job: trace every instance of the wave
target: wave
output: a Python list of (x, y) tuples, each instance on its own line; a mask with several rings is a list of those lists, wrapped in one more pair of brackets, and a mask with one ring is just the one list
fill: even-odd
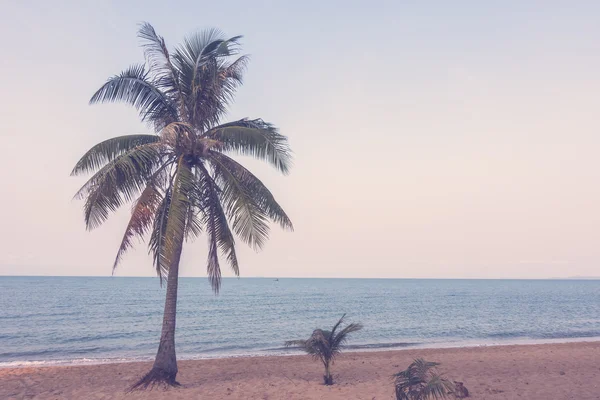
[(505, 331), (507, 332), (502, 332), (492, 333), (487, 335), (488, 338), (496, 338), (500, 339), (507, 338), (526, 338), (531, 336), (531, 332), (515, 331)]
[[(364, 344), (346, 345), (343, 347), (350, 350), (369, 349), (374, 349), (397, 348), (403, 348), (422, 345), (424, 343), (418, 342), (395, 342), (393, 343), (372, 343)], [(270, 348), (261, 350), (267, 352), (270, 351), (283, 351), (298, 350), (298, 347), (277, 347), (275, 348)]]
[(100, 350), (100, 347), (89, 347), (87, 348), (74, 349), (64, 350), (37, 350), (18, 352), (8, 352), (0, 353), (0, 359), (5, 358), (16, 358), (35, 357), (53, 355), (78, 354), (82, 354), (91, 353)]
[[(346, 350), (359, 352), (364, 351), (398, 350), (415, 347), (420, 348), (442, 348), (471, 347), (503, 345), (525, 345), (538, 344), (580, 342), (588, 340), (600, 341), (600, 333), (592, 337), (590, 331), (584, 336), (576, 336), (553, 338), (512, 340), (497, 342), (488, 342), (483, 339), (471, 341), (439, 342), (412, 342), (378, 343), (351, 345), (346, 346)], [(22, 360), (0, 361), (0, 368), (44, 367), (53, 366), (86, 365), (137, 362), (147, 362), (154, 359), (154, 355), (143, 355), (145, 356), (90, 358), (68, 358), (41, 360)], [(299, 353), (297, 348), (276, 347), (262, 350), (231, 352), (205, 352), (192, 354), (184, 353), (179, 355), (178, 360), (193, 360), (250, 357), (277, 356), (290, 356)], [(48, 351), (46, 352), (37, 352), (37, 354), (58, 353), (57, 351)], [(233, 345), (227, 347), (233, 350)], [(29, 351), (29, 355), (34, 353)]]
[(0, 368), (11, 368), (34, 367), (64, 366), (87, 365), (107, 364), (118, 363), (137, 362), (150, 361), (154, 358), (148, 357), (132, 357), (128, 358), (118, 357), (113, 358), (83, 358), (67, 359), (45, 360), (26, 361), (20, 360), (0, 362)]
[(600, 330), (591, 330), (589, 331), (571, 331), (545, 332), (541, 333), (520, 331), (509, 331), (493, 333), (487, 335), (488, 338), (496, 339), (515, 339), (519, 338), (526, 339), (570, 339), (581, 338), (600, 337)]
[(99, 340), (112, 339), (119, 339), (131, 337), (135, 337), (135, 333), (131, 332), (117, 332), (115, 333), (103, 334), (83, 336), (64, 339), (59, 342), (65, 344), (71, 343), (86, 342), (91, 342)]
[(395, 343), (378, 343), (366, 344), (350, 345), (346, 345), (345, 348), (350, 349), (373, 349), (396, 348), (402, 348), (422, 345), (424, 343), (418, 342), (397, 342)]
[(596, 330), (590, 331), (568, 332), (555, 332), (545, 333), (538, 335), (538, 338), (543, 339), (562, 339), (579, 338), (583, 338), (600, 337), (600, 331)]

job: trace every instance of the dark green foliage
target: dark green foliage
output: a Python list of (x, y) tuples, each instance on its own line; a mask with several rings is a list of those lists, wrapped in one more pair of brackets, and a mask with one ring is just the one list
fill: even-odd
[(322, 362), (325, 368), (324, 382), (327, 386), (333, 384), (333, 379), (330, 370), (330, 366), (335, 360), (336, 356), (340, 354), (343, 347), (347, 340), (350, 333), (355, 332), (363, 328), (362, 324), (356, 323), (352, 323), (341, 329), (340, 328), (343, 322), (345, 313), (330, 331), (319, 329), (314, 330), (310, 338), (306, 340), (294, 340), (285, 342), (285, 347), (298, 347), (318, 360)]
[(149, 248), (153, 256), (157, 273), (162, 279), (166, 277), (174, 246), (172, 239), (183, 229), (188, 240), (205, 233), (209, 242), (207, 272), (214, 290), (218, 292), (220, 284), (220, 254), (224, 256), (235, 273), (240, 274), (235, 249), (234, 234), (253, 248), (261, 249), (269, 235), (269, 220), (291, 230), (292, 222), (261, 181), (226, 153), (248, 155), (267, 162), (283, 173), (288, 173), (291, 165), (291, 152), (287, 140), (273, 125), (258, 119), (245, 119), (218, 125), (240, 83), (247, 60), (245, 56), (232, 59), (239, 51), (239, 36), (228, 39), (215, 29), (191, 35), (170, 54), (162, 37), (158, 36), (151, 25), (143, 23), (139, 32), (146, 58), (146, 65), (135, 65), (108, 80), (91, 98), (90, 103), (123, 102), (131, 105), (139, 111), (141, 119), (154, 127), (156, 134), (120, 136), (99, 143), (85, 154), (72, 171), (72, 175), (96, 172), (75, 197), (85, 199), (85, 220), (88, 230), (100, 225), (125, 202), (134, 202), (131, 219), (127, 227), (115, 261), (115, 269), (125, 252), (132, 247), (134, 238), (150, 235)]
[(437, 372), (435, 367), (440, 364), (426, 361), (422, 359), (416, 359), (407, 369), (394, 375), (396, 400), (416, 400), (443, 399), (453, 392), (453, 385), (449, 380), (445, 379)]

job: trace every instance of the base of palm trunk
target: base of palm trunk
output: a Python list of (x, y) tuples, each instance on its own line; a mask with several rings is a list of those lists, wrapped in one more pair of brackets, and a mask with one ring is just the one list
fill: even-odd
[(181, 386), (176, 380), (176, 376), (177, 372), (170, 372), (165, 370), (161, 368), (154, 367), (136, 383), (130, 387), (129, 391), (142, 390), (156, 386)]
[(327, 385), (333, 385), (333, 378), (332, 376), (328, 376), (324, 375), (324, 384)]

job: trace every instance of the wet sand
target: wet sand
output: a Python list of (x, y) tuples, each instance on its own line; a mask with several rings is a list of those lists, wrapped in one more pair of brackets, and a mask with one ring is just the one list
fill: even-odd
[(180, 361), (178, 380), (183, 386), (167, 390), (159, 389), (144, 392), (124, 393), (129, 385), (150, 368), (151, 363), (132, 363), (58, 367), (0, 369), (0, 399), (250, 399), (394, 399), (391, 375), (407, 366), (414, 358), (422, 357), (430, 361), (442, 362), (440, 369), (449, 379), (464, 382), (473, 399), (525, 399), (529, 400), (600, 399), (600, 342), (583, 342), (558, 344), (524, 345), (442, 349), (419, 349), (342, 354), (333, 367), (335, 385), (329, 387), (322, 385), (322, 365), (307, 356), (271, 357), (250, 357), (206, 360)]

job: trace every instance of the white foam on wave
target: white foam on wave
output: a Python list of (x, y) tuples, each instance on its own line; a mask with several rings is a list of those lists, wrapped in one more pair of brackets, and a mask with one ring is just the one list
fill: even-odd
[(44, 360), (23, 361), (23, 360), (0, 362), (0, 368), (14, 368), (37, 367), (64, 366), (95, 365), (104, 364), (151, 361), (153, 359), (149, 357), (134, 357), (130, 358), (92, 358), (70, 359)]
[[(515, 345), (531, 345), (588, 342), (595, 342), (600, 341), (600, 337), (587, 337), (583, 338), (526, 339), (498, 340), (491, 341), (481, 340), (446, 342), (439, 342), (421, 343), (414, 346), (404, 347), (376, 347), (353, 349), (346, 349), (349, 353), (358, 352), (401, 351), (419, 349), (469, 348), (478, 347), (504, 346)], [(153, 357), (132, 357), (124, 358), (86, 358), (66, 360), (51, 360), (43, 361), (39, 360), (29, 361), (14, 361), (0, 362), (0, 368), (15, 368), (38, 367), (65, 366), (93, 365), (104, 364), (136, 362), (149, 362), (153, 360)], [(181, 361), (190, 360), (204, 360), (230, 358), (253, 357), (270, 357), (277, 356), (282, 357), (298, 355), (303, 353), (297, 350), (291, 349), (282, 349), (279, 351), (271, 351), (228, 353), (186, 355), (177, 358)]]

